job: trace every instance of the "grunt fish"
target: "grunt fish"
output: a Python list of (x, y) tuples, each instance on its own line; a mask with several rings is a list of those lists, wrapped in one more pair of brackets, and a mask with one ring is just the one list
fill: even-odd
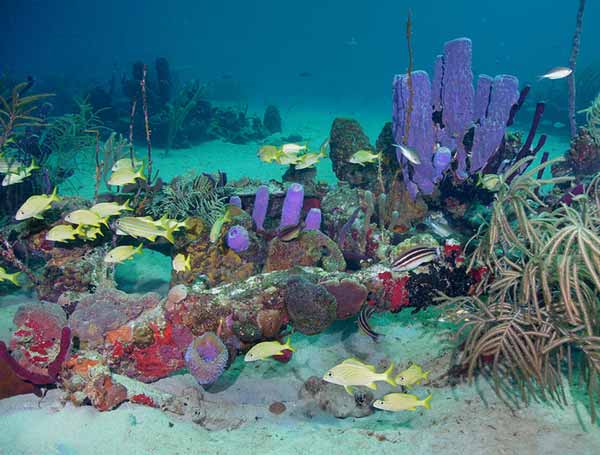
[(431, 409), (430, 403), (432, 396), (431, 394), (421, 401), (416, 395), (401, 393), (391, 393), (386, 395), (380, 400), (375, 400), (372, 405), (375, 408), (394, 412), (406, 410), (415, 411), (417, 406), (422, 406), (426, 409)]
[(381, 159), (381, 152), (376, 154), (369, 150), (359, 150), (352, 155), (347, 161), (352, 164), (357, 164), (363, 166), (369, 163), (373, 163)]
[(392, 270), (399, 272), (403, 272), (412, 270), (424, 264), (432, 261), (439, 257), (440, 253), (440, 247), (426, 247), (420, 246), (418, 247), (412, 248), (404, 252), (397, 258), (396, 258), (392, 264)]
[(417, 152), (413, 149), (401, 144), (393, 144), (393, 146), (399, 149), (401, 154), (410, 162), (415, 165), (420, 165), (421, 161), (419, 156)]
[(186, 271), (191, 271), (190, 255), (186, 256), (180, 252), (173, 258), (172, 262), (173, 270), (178, 273)]
[(57, 195), (57, 188), (56, 186), (50, 195), (45, 194), (39, 195), (34, 195), (29, 197), (18, 210), (15, 216), (16, 221), (20, 221), (31, 218), (43, 219), (41, 213), (50, 208), (51, 204), (60, 200), (60, 199)]
[(102, 218), (108, 218), (106, 217), (116, 216), (120, 215), (122, 211), (129, 211), (133, 210), (129, 204), (129, 200), (126, 200), (124, 204), (119, 204), (115, 202), (108, 202), (98, 203), (91, 207), (90, 210), (95, 213)]
[(123, 186), (129, 184), (135, 183), (136, 179), (147, 180), (143, 174), (143, 164), (137, 171), (133, 168), (127, 167), (120, 168), (113, 172), (107, 183), (110, 185), (119, 186)]
[(281, 151), (275, 146), (271, 145), (265, 145), (259, 148), (258, 155), (260, 160), (267, 163), (271, 163), (273, 161), (277, 161), (281, 155)]
[(428, 379), (429, 372), (424, 372), (421, 366), (416, 364), (412, 364), (405, 370), (399, 373), (396, 379), (396, 383), (401, 386), (409, 388), (416, 384), (419, 384)]
[(121, 263), (127, 260), (132, 259), (134, 255), (142, 252), (143, 244), (140, 244), (136, 247), (129, 245), (119, 246), (109, 251), (106, 255), (104, 259), (104, 263), (113, 263), (111, 264)]
[(106, 218), (102, 218), (96, 213), (90, 210), (86, 209), (78, 209), (67, 214), (64, 218), (68, 223), (82, 225), (98, 227), (102, 224), (108, 226)]
[(285, 154), (296, 154), (299, 152), (307, 149), (307, 145), (302, 145), (291, 143), (287, 143), (289, 144), (284, 144), (281, 149), (281, 151)]
[(141, 237), (154, 242), (159, 235), (167, 239), (170, 243), (174, 243), (173, 233), (176, 229), (173, 227), (165, 228), (156, 224), (156, 221), (149, 217), (122, 217), (115, 221), (116, 231), (117, 235), (128, 235), (136, 238)]
[(278, 341), (268, 341), (259, 343), (251, 348), (246, 354), (244, 359), (246, 362), (250, 362), (259, 360), (263, 360), (270, 357), (283, 354), (283, 351), (288, 350), (294, 352), (296, 351), (291, 345), (291, 339), (289, 336), (284, 345)]
[(77, 235), (85, 235), (82, 229), (82, 225), (80, 225), (76, 228), (70, 225), (63, 225), (65, 224), (55, 226), (48, 231), (45, 236), (46, 240), (60, 242), (65, 242), (69, 240), (75, 240)]
[(360, 310), (358, 320), (358, 324), (361, 330), (372, 339), (377, 342), (380, 336), (384, 336), (385, 335), (373, 331), (368, 322), (369, 318), (372, 316), (375, 311), (375, 307), (367, 304), (363, 304)]
[(365, 386), (376, 391), (376, 386), (375, 382), (380, 381), (386, 382), (395, 387), (396, 384), (393, 378), (393, 372), (394, 366), (393, 361), (390, 365), (387, 370), (381, 373), (377, 373), (375, 367), (354, 358), (350, 358), (326, 372), (322, 379), (328, 382), (344, 386), (345, 390), (352, 395), (352, 386)]
[(29, 166), (25, 167), (20, 167), (11, 171), (6, 175), (2, 181), (2, 186), (9, 186), (15, 184), (21, 183), (25, 179), (31, 176), (31, 171), (35, 170), (40, 168), (36, 164), (34, 159), (32, 162)]
[(573, 71), (571, 68), (565, 67), (557, 67), (552, 69), (538, 78), (540, 80), (545, 79), (556, 80), (565, 78), (571, 75)]

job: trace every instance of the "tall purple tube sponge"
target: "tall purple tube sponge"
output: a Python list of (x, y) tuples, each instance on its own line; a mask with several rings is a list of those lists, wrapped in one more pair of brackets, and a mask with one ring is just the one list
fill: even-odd
[[(405, 130), (409, 96), (408, 80), (406, 76), (396, 77), (394, 84), (394, 109), (393, 118), (399, 120), (393, 130), (394, 138), (397, 144), (402, 143), (402, 138), (406, 136), (408, 146), (416, 151), (420, 157), (421, 165), (412, 165), (413, 171), (412, 182), (417, 185), (419, 190), (425, 194), (431, 194), (433, 190), (434, 171), (432, 162), (434, 141), (432, 116), (431, 111), (431, 86), (428, 74), (424, 71), (414, 71), (412, 75), (412, 83), (414, 92), (412, 109), (410, 117), (410, 129), (407, 135)], [(403, 168), (403, 176), (409, 190), (409, 176), (407, 160), (397, 151), (397, 157)]]
[(311, 208), (308, 213), (305, 220), (305, 226), (304, 230), (320, 230), (322, 215), (320, 208)]
[(254, 222), (257, 230), (260, 231), (264, 230), (264, 222), (267, 214), (269, 202), (269, 191), (267, 185), (261, 185), (256, 192), (252, 216)]
[(193, 340), (185, 352), (184, 357), (188, 370), (192, 374), (199, 384), (204, 385), (211, 384), (215, 382), (225, 370), (229, 356), (226, 346), (216, 334), (212, 332), (208, 332)]
[(303, 205), (304, 197), (304, 189), (302, 185), (298, 183), (292, 183), (288, 189), (283, 204), (282, 212), (281, 214), (280, 229), (289, 226), (297, 225), (300, 221), (300, 217)]
[(442, 119), (444, 126), (444, 135), (441, 141), (443, 145), (456, 150), (457, 170), (457, 176), (463, 179), (467, 177), (466, 152), (462, 140), (465, 134), (470, 127), (473, 119), (474, 103), (474, 95), (472, 65), (472, 41), (467, 38), (459, 38), (446, 43), (444, 47), (442, 91), (442, 102), (443, 106)]
[(489, 103), (484, 111), (485, 115), (480, 120), (480, 124), (475, 129), (470, 164), (470, 172), (473, 173), (484, 168), (490, 159), (497, 151), (503, 140), (507, 122), (509, 120), (512, 107), (519, 100), (519, 83), (516, 77), (508, 75), (499, 75), (494, 78), (491, 87), (489, 97)]
[(229, 229), (226, 239), (228, 247), (238, 253), (245, 251), (249, 248), (249, 236), (248, 232), (244, 227), (239, 225), (235, 225)]

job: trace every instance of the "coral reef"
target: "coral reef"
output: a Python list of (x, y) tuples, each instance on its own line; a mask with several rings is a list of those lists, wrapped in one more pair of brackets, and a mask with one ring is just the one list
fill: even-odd
[(336, 298), (323, 286), (311, 282), (299, 276), (291, 276), (287, 282), (285, 294), (285, 301), (290, 320), (296, 330), (304, 334), (311, 335), (319, 333), (325, 330), (336, 319), (337, 313), (337, 305)]
[(271, 134), (278, 133), (282, 131), (282, 121), (280, 113), (278, 108), (274, 105), (270, 105), (266, 107), (263, 118), (263, 124), (267, 131)]

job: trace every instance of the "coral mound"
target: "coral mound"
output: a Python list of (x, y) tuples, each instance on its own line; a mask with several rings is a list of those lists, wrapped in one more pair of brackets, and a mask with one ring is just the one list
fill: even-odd
[(212, 384), (219, 378), (226, 368), (228, 360), (228, 351), (226, 346), (216, 334), (212, 332), (208, 332), (193, 341), (187, 349), (184, 356), (187, 367), (199, 384), (203, 385)]

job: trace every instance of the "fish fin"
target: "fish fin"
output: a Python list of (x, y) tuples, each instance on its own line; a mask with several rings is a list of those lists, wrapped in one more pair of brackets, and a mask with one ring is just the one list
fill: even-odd
[(83, 225), (79, 224), (75, 230), (73, 232), (74, 235), (85, 236), (85, 232), (83, 229)]
[(18, 272), (16, 273), (7, 275), (7, 279), (16, 286), (20, 286), (18, 279), (17, 279), (20, 274), (20, 272)]
[(367, 388), (368, 386), (368, 388), (373, 390), (377, 390), (377, 387), (375, 383), (373, 382), (371, 383), (366, 385)]
[(122, 204), (122, 209), (128, 211), (133, 211), (133, 209), (130, 204), (130, 199), (127, 199), (123, 205)]
[(393, 377), (394, 366), (394, 362), (391, 362), (390, 365), (387, 370), (383, 373), (384, 379), (384, 381), (394, 387), (398, 387)]
[(142, 180), (146, 181), (146, 177), (143, 175), (144, 167), (143, 162), (140, 168), (136, 174), (135, 173), (136, 178), (142, 179)]
[(430, 372), (429, 371), (425, 371), (427, 372), (424, 372), (422, 376), (422, 380), (427, 380), (429, 379), (428, 376)]
[(191, 271), (191, 256), (189, 253), (186, 259), (185, 258), (184, 266), (184, 270)]
[(413, 408), (408, 408), (405, 410), (410, 411), (416, 411), (416, 407), (411, 407)]
[(173, 230), (175, 229), (171, 228), (169, 229), (167, 229), (165, 235), (164, 233), (164, 237), (171, 243), (174, 244)]
[(422, 399), (422, 404), (424, 408), (429, 409), (431, 409), (431, 405), (430, 402), (432, 398), (432, 394), (430, 394), (430, 395), (423, 400)]
[(134, 250), (135, 253), (140, 253), (142, 252), (143, 244), (144, 243), (140, 243)]
[(367, 365), (358, 359), (354, 358), (348, 358), (341, 363), (346, 364), (351, 364), (363, 366), (365, 366)]
[(352, 388), (349, 386), (344, 386), (345, 391), (349, 394), (353, 396), (354, 394)]
[(33, 218), (41, 220), (45, 219), (44, 218), (41, 214), (37, 214), (33, 216)]
[(284, 348), (291, 351), (292, 352), (296, 352), (295, 347), (294, 349), (291, 345), (291, 337), (288, 336), (288, 337), (285, 344), (284, 343)]
[(58, 186), (55, 186), (53, 191), (50, 196), (49, 202), (51, 203), (60, 201), (60, 197), (57, 194)]

